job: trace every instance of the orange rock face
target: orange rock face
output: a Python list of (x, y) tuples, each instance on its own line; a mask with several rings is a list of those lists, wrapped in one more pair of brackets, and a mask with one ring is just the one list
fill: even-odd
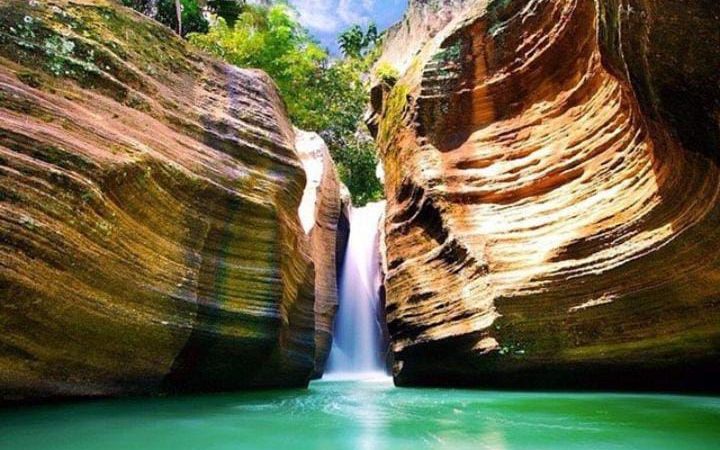
[(307, 182), (300, 210), (301, 221), (310, 238), (311, 252), (315, 266), (315, 377), (321, 377), (331, 348), (333, 323), (338, 307), (338, 274), (342, 264), (349, 233), (348, 212), (350, 205), (350, 197), (346, 187), (340, 182), (335, 165), (326, 144), (318, 134), (296, 130), (296, 147), (305, 168)]
[[(405, 74), (375, 102), (378, 137), (385, 168), (388, 209), (385, 228), (387, 253), (387, 316), (395, 359), (395, 379), (400, 384), (453, 384), (519, 387), (678, 389), (720, 389), (720, 281), (718, 197), (720, 182), (717, 160), (720, 113), (720, 16), (717, 3), (696, 0), (681, 8), (668, 1), (555, 0), (458, 2), (446, 26), (427, 32), (424, 46), (398, 67)], [(403, 48), (401, 33), (385, 47)], [(427, 13), (410, 20), (429, 21)], [(424, 29), (409, 22), (409, 29)]]
[(237, 70), (195, 52), (168, 30), (128, 9), (106, 1), (47, 1), (5, 0), (0, 3), (0, 329), (0, 399), (109, 395), (187, 390), (207, 391), (250, 387), (306, 385), (314, 366), (314, 273), (309, 244), (297, 214), (306, 178), (295, 147), (295, 135), (271, 80), (261, 72)]

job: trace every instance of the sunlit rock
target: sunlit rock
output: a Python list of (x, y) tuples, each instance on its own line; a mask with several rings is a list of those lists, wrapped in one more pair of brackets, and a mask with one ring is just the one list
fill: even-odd
[(253, 387), (306, 386), (314, 366), (314, 274), (309, 243), (297, 215), (306, 178), (295, 148), (295, 136), (272, 81), (262, 72), (239, 70), (201, 55), (170, 31), (139, 14), (109, 1), (45, 1), (7, 0), (0, 2), (0, 330), (0, 400), (66, 396), (98, 396), (190, 390), (206, 391)]
[[(397, 82), (374, 89), (372, 120), (384, 163), (388, 210), (385, 227), (387, 255), (387, 317), (395, 356), (397, 384), (452, 384), (517, 387), (588, 387), (652, 389), (717, 389), (720, 385), (720, 242), (718, 148), (720, 129), (720, 7), (714, 2), (550, 0), (503, 1), (448, 3), (415, 1), (406, 21), (385, 43), (387, 55), (410, 53), (407, 58), (384, 57), (402, 72)], [(424, 34), (423, 44), (416, 49), (407, 43)]]

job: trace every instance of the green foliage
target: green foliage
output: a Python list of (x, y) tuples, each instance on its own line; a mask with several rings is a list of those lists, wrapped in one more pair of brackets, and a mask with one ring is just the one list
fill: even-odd
[(336, 163), (340, 177), (349, 189), (352, 195), (353, 205), (362, 206), (370, 202), (379, 200), (383, 198), (383, 186), (376, 174), (378, 162), (374, 142), (355, 135), (347, 138), (342, 146), (334, 146), (333, 158)]
[(239, 15), (243, 12), (245, 5), (245, 1), (241, 0), (207, 0), (207, 5), (210, 11), (214, 12), (217, 16), (222, 18), (227, 22), (230, 27), (233, 27)]
[(400, 75), (396, 68), (387, 62), (384, 62), (379, 64), (375, 71), (375, 75), (382, 81), (386, 84), (392, 86), (398, 81)]
[(348, 57), (360, 57), (363, 46), (364, 37), (364, 33), (359, 25), (355, 25), (341, 34), (338, 39), (338, 43), (344, 55)]
[(328, 65), (320, 72), (315, 90), (306, 94), (306, 98), (312, 99), (312, 104), (297, 121), (304, 128), (318, 132), (326, 142), (335, 161), (341, 178), (351, 192), (354, 204), (360, 206), (383, 197), (383, 187), (376, 175), (376, 169), (378, 162), (374, 143), (362, 122), (362, 118), (369, 100), (368, 87), (363, 81), (363, 75), (369, 71), (370, 59), (346, 58)]
[[(237, 18), (246, 8), (246, 0), (207, 0), (203, 2), (195, 0), (181, 2), (184, 13), (181, 17), (183, 21), (183, 28), (187, 28), (187, 33), (196, 32), (207, 32), (208, 26), (207, 20), (203, 17), (201, 5), (204, 4), (207, 11), (223, 18), (232, 27)], [(156, 4), (151, 0), (122, 0), (122, 4), (152, 17), (172, 28), (177, 30), (177, 13), (174, 0), (161, 0)], [(185, 27), (186, 21), (190, 26)]]
[(322, 74), (322, 66), (328, 57), (325, 51), (312, 41), (307, 33), (292, 16), (287, 8), (281, 4), (269, 8), (249, 7), (238, 17), (234, 27), (230, 27), (221, 17), (207, 34), (192, 34), (190, 39), (194, 44), (211, 52), (240, 67), (262, 68), (274, 79), (287, 103), (288, 109), (296, 125), (308, 129), (316, 129), (312, 124), (318, 120), (313, 117), (313, 112), (319, 109), (320, 98), (316, 93)]
[(123, 5), (134, 9), (144, 14), (149, 14), (151, 5), (149, 0), (122, 0)]
[(376, 45), (379, 40), (379, 33), (375, 24), (371, 23), (366, 31), (363, 31), (362, 27), (358, 25), (353, 26), (341, 34), (338, 39), (338, 43), (344, 55), (348, 58), (359, 58), (363, 56), (367, 50), (371, 49)]
[(368, 87), (363, 80), (364, 75), (369, 71), (372, 60), (368, 58), (346, 58), (327, 66), (321, 73), (316, 90), (307, 97), (316, 97), (316, 108), (308, 110), (308, 114), (303, 118), (305, 129), (317, 131), (325, 140), (336, 163), (340, 177), (350, 191), (355, 205), (362, 206), (369, 202), (383, 198), (383, 187), (375, 174), (378, 162), (375, 144), (362, 121), (369, 99)]
[[(203, 33), (208, 31), (209, 27), (208, 21), (205, 18), (197, 0), (180, 0), (182, 8), (181, 18), (182, 22), (182, 35), (185, 36), (191, 33)], [(159, 0), (156, 20), (168, 26), (174, 30), (178, 30), (177, 16), (177, 12), (175, 0)]]
[(366, 29), (364, 44), (364, 48), (368, 49), (374, 46), (378, 43), (380, 39), (380, 35), (378, 31), (377, 27), (375, 23), (370, 23), (367, 30)]

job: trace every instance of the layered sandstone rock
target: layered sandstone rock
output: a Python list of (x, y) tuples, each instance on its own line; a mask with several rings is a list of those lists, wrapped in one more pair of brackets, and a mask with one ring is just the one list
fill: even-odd
[(400, 72), (405, 72), (413, 62), (415, 58), (429, 40), (448, 25), (454, 18), (463, 14), (466, 10), (474, 5), (473, 0), (411, 0), (403, 20), (389, 28), (385, 33), (381, 44), (380, 55), (377, 62), (377, 66), (389, 64)]
[(314, 366), (314, 274), (309, 245), (297, 215), (305, 180), (292, 129), (272, 82), (261, 72), (238, 70), (198, 54), (169, 30), (134, 12), (107, 1), (52, 1), (3, 0), (0, 4), (0, 330), (0, 400), (65, 396), (87, 396), (186, 390), (215, 390), (251, 387), (306, 385)]
[(296, 130), (296, 147), (305, 169), (307, 182), (299, 213), (304, 230), (310, 236), (311, 252), (315, 266), (315, 366), (314, 377), (319, 378), (322, 374), (331, 349), (333, 321), (338, 308), (338, 278), (343, 260), (349, 234), (349, 217), (350, 197), (346, 187), (340, 182), (335, 165), (325, 143), (318, 134)]
[[(518, 387), (602, 387), (656, 389), (718, 389), (720, 385), (720, 267), (718, 139), (720, 131), (720, 13), (717, 2), (695, 0), (681, 4), (667, 0), (512, 0), (458, 2), (447, 25), (435, 33), (429, 25), (426, 41), (409, 62), (397, 65), (405, 74), (374, 99), (377, 129), (386, 175), (387, 316), (395, 358), (395, 376), (397, 384), (455, 384)], [(390, 48), (407, 46), (400, 33), (385, 45)]]

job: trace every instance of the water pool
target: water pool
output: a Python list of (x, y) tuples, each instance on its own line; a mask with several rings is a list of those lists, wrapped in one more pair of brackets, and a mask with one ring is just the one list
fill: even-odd
[(308, 389), (169, 398), (110, 400), (0, 410), (0, 450), (68, 449), (136, 450), (189, 449), (219, 450), (386, 449), (491, 449), (495, 450), (590, 449), (707, 450), (720, 449), (720, 398), (653, 395), (547, 393), (520, 393), (443, 389), (397, 389), (388, 381), (369, 382), (316, 382)]

